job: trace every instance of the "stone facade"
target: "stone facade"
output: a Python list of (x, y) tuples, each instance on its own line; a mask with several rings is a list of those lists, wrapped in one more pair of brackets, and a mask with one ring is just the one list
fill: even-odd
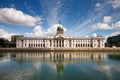
[(25, 37), (18, 37), (16, 43), (16, 47), (19, 48), (103, 48), (105, 47), (104, 38), (100, 36), (93, 37), (89, 38), (79, 38), (66, 36), (62, 35), (64, 34), (64, 31), (62, 27), (58, 27), (57, 30), (56, 36), (48, 36), (43, 38), (39, 38)]

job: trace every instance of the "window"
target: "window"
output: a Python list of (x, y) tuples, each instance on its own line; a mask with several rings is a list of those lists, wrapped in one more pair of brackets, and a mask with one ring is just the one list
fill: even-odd
[(32, 47), (30, 45), (29, 43), (29, 47)]
[(76, 46), (77, 48), (77, 43)]
[(36, 46), (37, 48), (37, 43)]
[(42, 48), (42, 43), (41, 46)]
[(87, 43), (86, 46), (87, 47), (88, 47)]
[(85, 47), (85, 44), (83, 44), (83, 47)]
[(80, 47), (80, 44), (78, 44), (78, 47)]

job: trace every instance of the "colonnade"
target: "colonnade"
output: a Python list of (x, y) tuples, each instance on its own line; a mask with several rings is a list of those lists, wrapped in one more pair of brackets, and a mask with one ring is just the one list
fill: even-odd
[(64, 40), (55, 40), (55, 44), (53, 43), (55, 47), (64, 47), (65, 46), (64, 42), (65, 44)]

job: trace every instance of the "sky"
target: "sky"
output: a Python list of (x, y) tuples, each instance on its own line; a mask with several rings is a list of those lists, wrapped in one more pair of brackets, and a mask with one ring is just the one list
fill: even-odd
[(56, 30), (59, 25), (59, 22), (61, 22), (61, 28), (62, 26), (65, 32), (64, 34), (67, 36), (85, 37), (89, 37), (93, 36), (100, 35), (106, 38), (109, 36), (114, 36), (120, 34), (120, 0), (0, 0), (0, 38), (5, 38), (10, 40), (11, 35), (23, 35), (29, 37), (39, 37), (52, 36), (56, 34)]

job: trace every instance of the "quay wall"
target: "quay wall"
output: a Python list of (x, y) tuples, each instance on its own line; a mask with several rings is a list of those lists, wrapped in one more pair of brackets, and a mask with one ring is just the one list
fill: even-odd
[(38, 51), (80, 51), (89, 52), (87, 51), (94, 52), (119, 52), (120, 50), (120, 48), (109, 48), (105, 47), (107, 48), (0, 48), (0, 52), (25, 52), (23, 51), (27, 52), (25, 51), (29, 52), (28, 51), (32, 52), (33, 50), (33, 52)]

